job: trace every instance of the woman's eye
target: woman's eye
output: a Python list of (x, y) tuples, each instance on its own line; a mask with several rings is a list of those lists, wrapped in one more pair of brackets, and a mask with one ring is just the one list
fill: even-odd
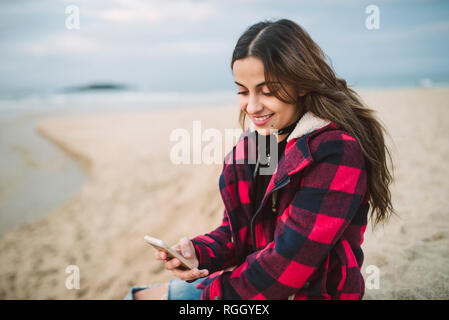
[[(274, 95), (270, 92), (262, 92), (263, 95), (268, 96), (272, 96)], [(246, 95), (249, 93), (247, 92), (237, 92), (238, 95)]]

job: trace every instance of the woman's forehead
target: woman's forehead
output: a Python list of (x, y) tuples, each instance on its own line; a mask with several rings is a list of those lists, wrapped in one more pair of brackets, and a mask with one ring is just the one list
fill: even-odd
[(248, 58), (236, 60), (234, 63), (233, 68), (234, 77), (256, 77), (261, 78), (262, 81), (265, 80), (264, 71), (264, 66), (260, 59), (252, 57), (248, 57)]

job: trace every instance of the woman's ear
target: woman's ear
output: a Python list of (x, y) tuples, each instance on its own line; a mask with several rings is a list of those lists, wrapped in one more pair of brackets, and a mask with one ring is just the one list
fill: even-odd
[(306, 95), (306, 91), (304, 90), (300, 90), (299, 92), (299, 96), (303, 96)]

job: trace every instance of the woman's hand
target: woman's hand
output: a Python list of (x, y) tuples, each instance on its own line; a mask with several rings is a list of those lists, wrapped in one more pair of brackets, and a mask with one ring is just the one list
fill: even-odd
[(195, 268), (188, 270), (181, 267), (181, 262), (179, 259), (175, 258), (168, 260), (167, 255), (164, 251), (160, 250), (156, 251), (155, 258), (158, 260), (166, 260), (165, 267), (168, 270), (172, 271), (174, 275), (178, 278), (182, 280), (194, 280), (198, 278), (204, 277), (208, 275), (208, 270), (204, 269), (200, 270), (197, 268), (199, 264), (193, 244), (189, 239), (184, 237), (176, 244), (173, 248), (193, 264)]

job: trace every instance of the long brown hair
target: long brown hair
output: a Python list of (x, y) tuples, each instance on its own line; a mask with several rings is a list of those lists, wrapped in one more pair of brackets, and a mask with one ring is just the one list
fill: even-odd
[[(386, 222), (391, 215), (395, 213), (392, 204), (389, 186), (393, 179), (388, 166), (387, 159), (392, 166), (392, 158), (384, 140), (385, 129), (375, 116), (374, 111), (368, 108), (358, 94), (352, 89), (348, 87), (345, 79), (337, 78), (333, 70), (326, 61), (328, 57), (303, 28), (291, 20), (282, 19), (275, 21), (264, 20), (249, 27), (238, 40), (232, 55), (231, 70), (236, 60), (248, 57), (257, 57), (263, 62), (264, 66), (265, 79), (272, 94), (281, 101), (296, 105), (300, 110), (309, 111), (317, 116), (330, 121), (356, 138), (366, 159), (367, 179), (370, 208), (370, 218), (374, 220), (374, 225)], [(241, 128), (245, 131), (245, 113), (240, 109), (239, 121)], [(292, 88), (294, 93), (293, 98), (286, 88)], [(305, 95), (300, 96), (300, 91), (306, 91)], [(273, 81), (281, 83), (277, 85), (267, 81)]]

